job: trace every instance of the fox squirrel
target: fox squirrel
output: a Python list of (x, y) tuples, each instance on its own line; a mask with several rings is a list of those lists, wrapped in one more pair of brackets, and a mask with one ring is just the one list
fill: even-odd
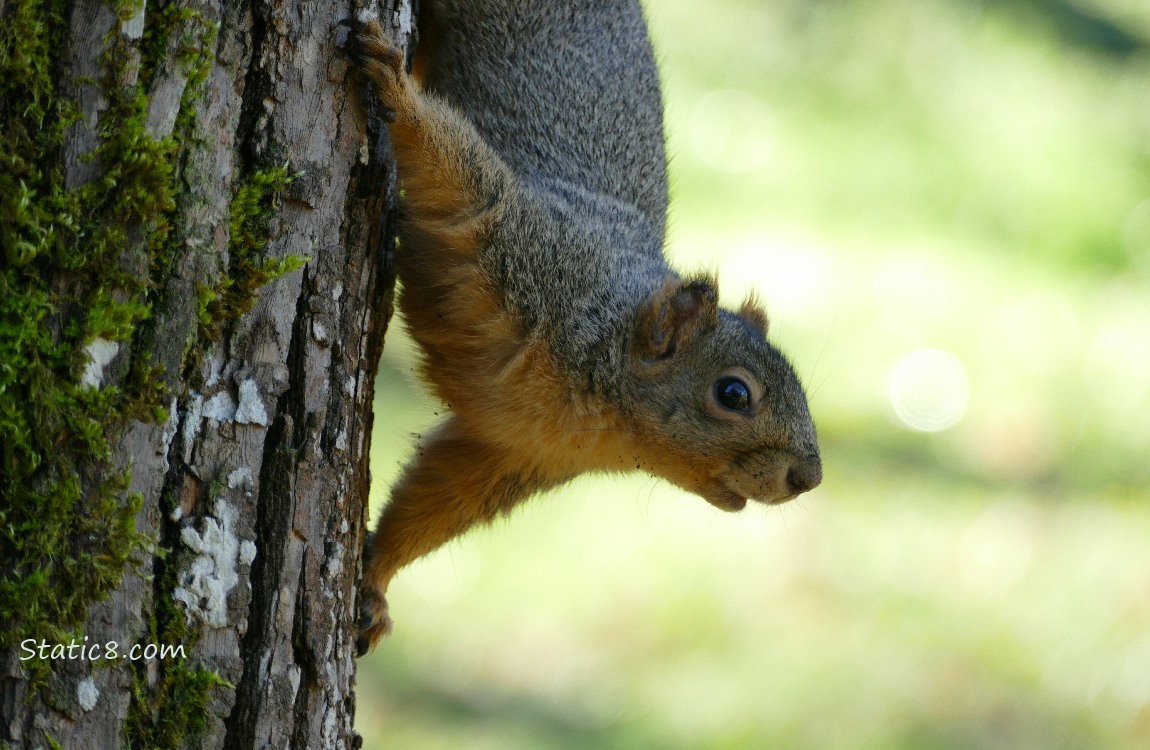
[(421, 30), (431, 21), (431, 51), (419, 50), (420, 83), (405, 72), (403, 55), (374, 22), (353, 21), (345, 50), (373, 85), (385, 109), (403, 192), (396, 269), (400, 285), (398, 304), (422, 353), (422, 373), (453, 413), (422, 440), (398, 482), (367, 546), (360, 602), (359, 651), (369, 650), (391, 627), (384, 594), (395, 571), (476, 525), (508, 512), (525, 498), (587, 472), (647, 470), (727, 511), (741, 510), (749, 499), (781, 503), (819, 485), (823, 468), (803, 389), (790, 364), (767, 340), (767, 315), (752, 297), (736, 312), (719, 308), (714, 278), (682, 278), (662, 257), (667, 199), (661, 92), (642, 10), (636, 0), (574, 0), (570, 3), (533, 3), (510, 0), (436, 0), (422, 3)]

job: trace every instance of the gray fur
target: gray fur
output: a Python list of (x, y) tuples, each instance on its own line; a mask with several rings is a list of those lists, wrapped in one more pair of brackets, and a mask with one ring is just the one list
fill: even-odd
[(640, 6), (632, 0), (580, 0), (559, 4), (506, 0), (447, 0), (430, 3), (441, 35), (425, 86), (466, 115), (482, 137), (517, 174), (520, 197), (512, 202), (517, 213), (496, 230), (485, 260), (501, 283), (508, 307), (548, 341), (559, 344), (553, 351), (563, 364), (604, 391), (613, 390), (623, 369), (625, 334), (633, 321), (637, 301), (647, 298), (674, 274), (663, 258), (667, 196), (661, 92), (653, 54)]

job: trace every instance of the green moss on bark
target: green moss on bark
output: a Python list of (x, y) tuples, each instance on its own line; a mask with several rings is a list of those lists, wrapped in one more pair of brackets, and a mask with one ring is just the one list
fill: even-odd
[[(136, 531), (134, 519), (143, 499), (127, 493), (128, 476), (109, 467), (110, 439), (128, 418), (165, 417), (154, 387), (101, 385), (103, 366), (91, 364), (94, 341), (115, 352), (150, 313), (148, 274), (134, 272), (134, 257), (164, 240), (174, 195), (174, 142), (153, 140), (144, 131), (146, 101), (138, 89), (121, 85), (126, 50), (120, 38), (111, 41), (103, 57), (100, 85), (109, 103), (97, 127), (100, 144), (88, 158), (103, 166), (100, 177), (76, 188), (66, 188), (63, 147), (67, 130), (80, 122), (76, 103), (58, 97), (56, 80), (67, 30), (63, 4), (16, 0), (6, 4), (0, 30), (0, 432), (0, 560), (0, 620), (12, 624), (0, 633), (0, 647), (9, 647), (27, 638), (63, 643), (75, 636), (90, 603), (106, 596), (121, 580), (125, 566), (147, 543)], [(24, 665), (42, 678), (49, 665), (33, 660)]]
[[(83, 158), (100, 167), (91, 183), (68, 188), (63, 148), (70, 128), (83, 126), (77, 104), (60, 96), (61, 56), (68, 38), (67, 3), (60, 0), (7, 0), (0, 15), (0, 445), (0, 645), (7, 650), (27, 639), (60, 643), (79, 640), (89, 606), (115, 590), (128, 564), (142, 553), (158, 555), (155, 606), (149, 620), (151, 642), (195, 646), (182, 611), (171, 598), (175, 569), (156, 540), (143, 537), (134, 526), (144, 498), (128, 492), (129, 476), (111, 466), (111, 446), (129, 419), (165, 421), (168, 398), (148, 347), (151, 311), (166, 299), (165, 280), (182, 245), (172, 226), (180, 190), (181, 152), (197, 142), (194, 104), (212, 67), (216, 27), (198, 12), (172, 3), (148, 3), (142, 39), (132, 42), (115, 29), (106, 42), (98, 85), (107, 103), (97, 122), (98, 147)], [(228, 258), (222, 279), (200, 293), (200, 336), (219, 337), (225, 325), (252, 308), (259, 287), (306, 262), (304, 258), (266, 259), (264, 251), (278, 196), (293, 178), (286, 165), (253, 170), (235, 191), (230, 210)], [(226, 683), (212, 671), (190, 668), (184, 658), (150, 671), (143, 665), (115, 667), (136, 670), (126, 738), (133, 747), (176, 748), (203, 727), (211, 691)], [(160, 139), (147, 134), (147, 90), (172, 61), (188, 79), (172, 136)], [(43, 695), (52, 663), (33, 659), (26, 663), (34, 693)], [(121, 23), (138, 15), (140, 1), (112, 3)], [(92, 361), (99, 350), (115, 352), (109, 369)]]
[(280, 195), (299, 174), (292, 174), (286, 165), (255, 170), (244, 179), (233, 195), (229, 216), (228, 272), (216, 286), (201, 286), (198, 291), (198, 310), (201, 339), (217, 339), (224, 326), (250, 310), (257, 299), (257, 290), (285, 273), (302, 267), (308, 259), (304, 257), (266, 258), (263, 252), (269, 238), (269, 225)]
[[(129, 475), (110, 466), (111, 443), (129, 419), (165, 420), (165, 393), (147, 354), (138, 347), (121, 367), (123, 385), (104, 384), (104, 365), (92, 363), (96, 343), (108, 351), (128, 350), (162, 290), (162, 267), (170, 256), (171, 216), (175, 206), (179, 149), (175, 138), (155, 139), (146, 132), (147, 102), (142, 74), (137, 85), (123, 85), (132, 56), (129, 41), (114, 31), (101, 58), (99, 86), (108, 104), (97, 124), (98, 147), (83, 158), (101, 166), (98, 177), (82, 186), (66, 187), (63, 150), (67, 131), (81, 122), (77, 104), (59, 96), (57, 80), (65, 77), (60, 56), (67, 38), (66, 3), (9, 0), (0, 19), (0, 436), (0, 622), (0, 648), (11, 648), (25, 639), (63, 644), (77, 638), (89, 606), (117, 588), (131, 559), (153, 545), (134, 528), (143, 498), (127, 492)], [(156, 14), (169, 23), (149, 26), (151, 42), (178, 31), (191, 88), (206, 77), (214, 28), (199, 17), (168, 8)], [(165, 671), (154, 701), (163, 720), (172, 719), (177, 704), (202, 714), (207, 691), (219, 678), (175, 663)], [(50, 661), (25, 661), (35, 695), (51, 670)], [(155, 52), (142, 45), (141, 73), (154, 69)], [(122, 2), (114, 8), (120, 20), (134, 16), (137, 6)], [(172, 725), (194, 730), (191, 716)], [(188, 37), (188, 27), (200, 29), (197, 38)]]

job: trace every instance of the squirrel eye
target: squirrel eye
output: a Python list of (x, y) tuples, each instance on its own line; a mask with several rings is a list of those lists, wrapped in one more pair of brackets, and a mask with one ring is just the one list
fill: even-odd
[(725, 408), (733, 411), (746, 412), (750, 410), (750, 390), (742, 380), (734, 377), (723, 377), (716, 381), (714, 388), (714, 394), (718, 403)]

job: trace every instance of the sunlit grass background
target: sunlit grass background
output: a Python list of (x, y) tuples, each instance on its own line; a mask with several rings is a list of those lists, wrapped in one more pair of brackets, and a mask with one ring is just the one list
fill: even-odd
[[(389, 596), (397, 631), (360, 665), (357, 725), (371, 748), (1150, 748), (1150, 7), (1144, 0), (656, 0), (647, 7), (665, 82), (673, 199), (669, 252), (680, 268), (719, 268), (723, 296), (732, 303), (754, 286), (768, 302), (774, 340), (790, 354), (809, 391), (823, 449), (826, 478), (820, 489), (785, 507), (726, 514), (645, 476), (587, 479), (525, 506), (511, 520), (478, 532), (400, 573)], [(373, 464), (373, 502), (378, 508), (418, 432), (441, 411), (413, 381), (411, 347), (392, 332), (380, 376)]]

